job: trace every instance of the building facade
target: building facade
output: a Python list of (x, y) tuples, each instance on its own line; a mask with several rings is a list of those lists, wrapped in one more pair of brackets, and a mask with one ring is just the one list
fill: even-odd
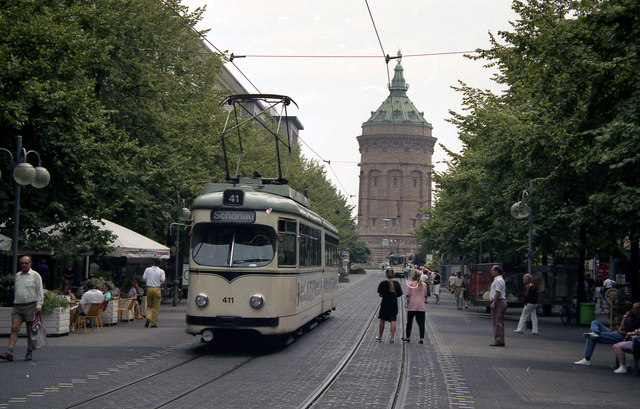
[(423, 112), (419, 112), (407, 95), (408, 85), (405, 81), (400, 57), (395, 68), (389, 96), (362, 126), (362, 134), (357, 138), (361, 155), (358, 212), (358, 229), (360, 236), (372, 249), (371, 258), (373, 262), (383, 263), (391, 253), (399, 253), (407, 256), (416, 254), (419, 250), (414, 233), (431, 206), (431, 189), (432, 157), (436, 140), (432, 135), (432, 125), (425, 120)]

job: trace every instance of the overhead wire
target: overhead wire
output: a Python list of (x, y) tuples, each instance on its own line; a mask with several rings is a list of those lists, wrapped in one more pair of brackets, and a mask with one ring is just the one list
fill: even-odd
[[(191, 29), (194, 32), (207, 44), (211, 47), (221, 56), (225, 58), (258, 93), (262, 93), (259, 89), (238, 66), (233, 60), (237, 58), (327, 58), (333, 59), (344, 58), (380, 58), (380, 56), (370, 55), (263, 55), (259, 54), (237, 55), (224, 53), (217, 47), (202, 33), (198, 30), (180, 13), (165, 2), (166, 6), (172, 9)], [(385, 51), (370, 7), (367, 0), (364, 1), (381, 50), (385, 63), (387, 73), (388, 85), (391, 84), (389, 67), (388, 64), (390, 60), (399, 57), (390, 57)], [(303, 139), (298, 136), (298, 139), (305, 145), (323, 162), (329, 167), (341, 188), (346, 194), (347, 198), (351, 198), (355, 196), (350, 194), (345, 188), (331, 165), (331, 160), (326, 160), (307, 143)], [(461, 51), (430, 53), (410, 54), (404, 55), (401, 57), (406, 58), (430, 56), (474, 53), (478, 50)], [(359, 163), (351, 161), (334, 161), (334, 163)]]
[(388, 64), (389, 59), (387, 54), (385, 53), (384, 48), (381, 41), (372, 13), (368, 3), (368, 0), (365, 0), (365, 2), (373, 27), (381, 49), (383, 58), (385, 58), (387, 75), (388, 79), (388, 84), (390, 85), (391, 84), (390, 75)]

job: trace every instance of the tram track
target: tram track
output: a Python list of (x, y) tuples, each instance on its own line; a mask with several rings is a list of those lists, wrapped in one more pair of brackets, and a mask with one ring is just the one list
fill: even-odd
[[(69, 406), (69, 408), (94, 407), (108, 407), (108, 404), (101, 404), (101, 402), (117, 401), (120, 394), (128, 395), (152, 384), (162, 384), (164, 379), (178, 378), (182, 374), (189, 373), (193, 369), (189, 367), (209, 356), (209, 348), (204, 347), (196, 356), (163, 369), (146, 375), (134, 380), (110, 389), (102, 393), (98, 394)], [(259, 355), (237, 358), (237, 362), (232, 363), (229, 368), (211, 377), (200, 382), (185, 390), (181, 390), (170, 399), (163, 402), (155, 402), (152, 407), (163, 407), (220, 379), (234, 372), (258, 358)]]
[[(197, 361), (210, 356), (211, 346), (203, 346), (196, 356), (158, 371), (153, 372), (121, 385), (115, 387), (69, 406), (71, 408), (96, 407), (96, 406), (109, 407), (104, 402), (116, 401), (119, 394), (126, 394), (151, 384), (160, 383), (166, 378), (180, 377), (180, 375), (191, 371), (190, 365), (197, 364)], [(262, 355), (256, 355), (238, 359), (230, 368), (192, 385), (186, 389), (181, 389), (172, 394), (170, 399), (153, 402), (152, 407), (160, 408), (169, 406), (182, 399), (235, 373), (242, 368), (258, 359)], [(335, 308), (341, 308), (348, 304), (358, 294), (349, 294), (348, 286), (340, 291), (344, 298), (339, 301)], [(325, 319), (319, 319), (311, 325), (307, 325), (307, 332)], [(222, 350), (221, 358), (228, 358), (227, 354)], [(371, 323), (370, 322), (362, 335), (364, 337)], [(375, 314), (370, 318), (371, 322), (375, 318)], [(292, 335), (293, 340), (299, 338)], [(355, 348), (351, 354), (355, 353)]]
[[(327, 375), (325, 379), (298, 407), (300, 409), (308, 409), (318, 405), (322, 398), (328, 394), (341, 375), (343, 375), (348, 366), (354, 361), (358, 352), (367, 338), (367, 334), (372, 330), (376, 332), (378, 328), (372, 328), (376, 320), (379, 308), (376, 308), (373, 313), (368, 319), (367, 324), (357, 338), (357, 341), (340, 362), (336, 366), (334, 370)], [(408, 373), (409, 359), (407, 345), (401, 341), (406, 324), (405, 309), (401, 307), (399, 311), (401, 317), (400, 324), (397, 328), (396, 332), (400, 334), (401, 353), (400, 368), (399, 373), (395, 383), (395, 389), (392, 394), (393, 399), (389, 400), (389, 407), (393, 409), (405, 407), (405, 404), (408, 391)]]

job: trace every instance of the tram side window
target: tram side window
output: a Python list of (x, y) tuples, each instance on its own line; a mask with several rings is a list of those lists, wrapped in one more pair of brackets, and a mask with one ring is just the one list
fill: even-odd
[(306, 225), (302, 224), (300, 226), (300, 266), (321, 266), (322, 262), (321, 235), (321, 231)]
[(295, 220), (280, 219), (278, 222), (278, 266), (287, 266), (292, 267), (296, 265), (296, 258), (297, 250), (296, 246), (297, 242), (297, 224)]
[(338, 242), (339, 241), (335, 238), (326, 234), (325, 235), (325, 267), (338, 267), (339, 265)]

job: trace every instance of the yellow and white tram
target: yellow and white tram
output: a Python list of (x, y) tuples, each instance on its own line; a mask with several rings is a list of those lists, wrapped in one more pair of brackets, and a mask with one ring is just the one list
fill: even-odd
[(243, 332), (266, 335), (290, 334), (300, 331), (307, 325), (334, 309), (338, 278), (339, 259), (338, 248), (338, 229), (309, 209), (309, 199), (285, 185), (264, 183), (259, 179), (240, 179), (230, 183), (206, 184), (203, 193), (192, 203), (192, 229), (190, 252), (188, 304), (186, 333), (200, 335), (204, 341)]

